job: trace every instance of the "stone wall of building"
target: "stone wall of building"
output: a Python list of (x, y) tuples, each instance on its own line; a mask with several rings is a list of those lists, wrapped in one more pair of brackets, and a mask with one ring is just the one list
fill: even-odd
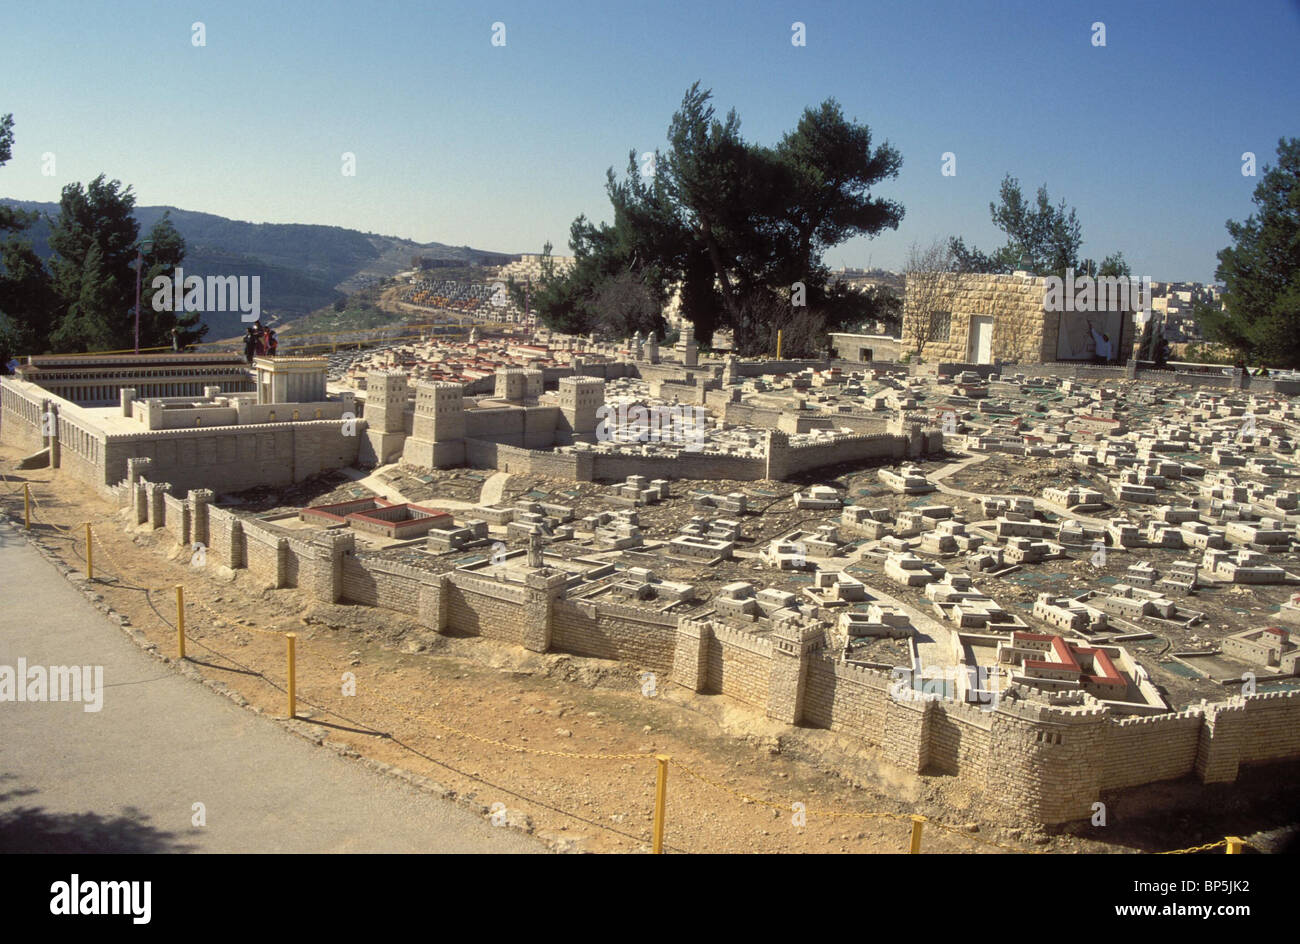
[(557, 650), (584, 656), (623, 661), (638, 667), (666, 673), (671, 670), (676, 639), (678, 618), (641, 607), (560, 599), (554, 603), (552, 646)]
[(80, 481), (100, 485), (99, 479), (102, 475), (102, 466), (99, 461), (102, 454), (102, 440), (97, 437), (85, 436), (75, 427), (70, 427), (61, 416), (58, 422), (60, 433), (57, 445), (57, 467), (68, 474)]
[[(1105, 747), (1105, 764), (1101, 771), (1101, 781), (1107, 789), (1120, 789), (1148, 782), (1176, 778), (1190, 772), (1194, 767), (1202, 724), (1202, 717), (1196, 712), (1183, 712), (1173, 716), (1167, 715), (1127, 718), (1108, 726)], [(1162, 734), (1159, 738), (1152, 738), (1152, 725)]]
[(772, 656), (772, 647), (769, 640), (715, 623), (706, 654), (706, 692), (723, 694), (753, 705), (767, 707)]
[(588, 454), (566, 453), (532, 450), (491, 442), (465, 439), (466, 463), (473, 468), (495, 469), (513, 474), (534, 475), (577, 481), (591, 481), (592, 457)]
[[(938, 298), (932, 308), (950, 314), (948, 338), (927, 338), (920, 356), (927, 362), (945, 361), (963, 364), (972, 361), (971, 342), (971, 318), (977, 316), (992, 317), (991, 359), (996, 363), (1039, 364), (1057, 361), (1060, 313), (1044, 311), (1046, 282), (1043, 278), (1014, 275), (972, 274), (950, 274), (941, 285)], [(901, 352), (916, 354), (918, 338), (929, 333), (931, 309), (920, 311), (917, 293), (905, 293)], [(1122, 326), (1115, 359), (1121, 363), (1128, 360), (1136, 339), (1133, 318), (1121, 319)]]
[(982, 711), (979, 707), (948, 701), (930, 709), (926, 725), (924, 769), (931, 772), (959, 775), (978, 781), (986, 777), (993, 741), (992, 728), (994, 720), (991, 712)]
[(316, 556), (310, 542), (285, 535), (285, 550), (283, 560), (283, 587), (301, 587), (311, 590), (310, 583), (304, 581), (304, 572), (308, 572), (316, 565)]
[(644, 456), (632, 454), (606, 453), (592, 453), (592, 479), (598, 481), (623, 481), (631, 474), (643, 475), (649, 478), (680, 479), (728, 479), (744, 481), (756, 481), (764, 478), (765, 464), (763, 457), (740, 456), (721, 454), (684, 452), (674, 456)]
[(724, 400), (721, 405), (721, 410), (724, 422), (731, 426), (743, 425), (773, 429), (777, 428), (782, 414), (781, 410), (773, 408), (759, 406), (751, 403), (735, 402)]
[(107, 494), (110, 488), (126, 478), (129, 458), (150, 458), (154, 464), (150, 474), (179, 490), (206, 487), (229, 491), (262, 485), (283, 486), (329, 470), (355, 464), (365, 423), (346, 424), (336, 420), (289, 420), (273, 423), (213, 428), (170, 429), (123, 434), (101, 432), (79, 406), (56, 398), (40, 399), (38, 386), (6, 378), (1, 383), (0, 440), (21, 449), (39, 449), (48, 443), (42, 440), (42, 403), (50, 403), (58, 419), (52, 425), (57, 443), (58, 467)]
[(465, 411), (465, 438), (489, 441), (530, 449), (546, 449), (554, 444), (557, 428), (562, 420), (560, 407), (544, 406), (486, 408)]
[(1264, 692), (1239, 701), (1244, 711), (1242, 721), (1233, 733), (1236, 744), (1236, 752), (1239, 764), (1260, 764), (1300, 755), (1300, 726), (1297, 722), (1297, 692)]
[(5, 444), (26, 452), (39, 451), (45, 444), (42, 434), (43, 403), (49, 395), (32, 384), (25, 384), (4, 377), (0, 382), (0, 438)]
[[(1020, 363), (1038, 363), (1055, 360), (1056, 346), (1055, 327), (1048, 333), (1044, 309), (1044, 283), (1042, 279), (1003, 275), (965, 274), (950, 276), (940, 290), (940, 297), (932, 307), (950, 314), (948, 338), (926, 338), (921, 356), (927, 361), (951, 361), (962, 363), (970, 360), (971, 316), (993, 316), (992, 352), (995, 358)], [(930, 310), (918, 311), (916, 293), (905, 293), (903, 328), (900, 347), (904, 354), (917, 351), (918, 337), (926, 337), (930, 329)]]
[(191, 510), (187, 502), (166, 493), (164, 497), (165, 515), (165, 526), (175, 542), (183, 546), (189, 546), (191, 542)]
[(527, 591), (524, 587), (461, 574), (453, 574), (446, 591), (447, 623), (449, 631), (463, 635), (477, 635), (516, 645), (522, 645), (526, 627)]
[(824, 656), (810, 661), (807, 676), (803, 709), (805, 721), (815, 726), (840, 731), (850, 731), (875, 747), (883, 747), (890, 677), (885, 673), (836, 661)]
[(840, 463), (915, 458), (942, 451), (942, 432), (924, 429), (918, 424), (913, 424), (903, 433), (878, 433), (843, 436), (829, 441), (791, 445), (787, 434), (778, 430), (768, 431), (766, 479), (783, 480), (793, 475)]
[(209, 536), (208, 555), (209, 561), (232, 569), (245, 567), (245, 546), (242, 521), (239, 516), (228, 511), (214, 506), (208, 506), (208, 532)]
[(350, 602), (383, 607), (414, 616), (419, 614), (420, 581), (421, 571), (398, 563), (377, 559), (360, 557), (355, 553), (347, 553), (343, 557), (341, 599)]
[(869, 364), (876, 362), (896, 362), (901, 355), (901, 343), (899, 338), (888, 336), (839, 333), (831, 333), (832, 347), (837, 358), (858, 363)]
[(247, 518), (242, 521), (245, 544), (245, 566), (261, 585), (277, 588), (285, 586), (285, 558), (287, 554), (287, 540), (278, 530), (254, 519)]

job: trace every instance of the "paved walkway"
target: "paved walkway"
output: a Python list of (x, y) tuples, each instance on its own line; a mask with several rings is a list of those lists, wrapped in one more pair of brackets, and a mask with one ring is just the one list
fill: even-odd
[[(973, 464), (985, 461), (992, 455), (977, 453), (967, 458), (952, 462), (929, 474), (929, 479), (940, 493), (966, 498), (977, 502), (984, 498), (999, 496), (1007, 493), (1001, 491), (993, 491), (981, 493), (960, 489), (946, 484), (943, 480)], [(1040, 496), (1026, 496), (1031, 497), (1037, 510), (1049, 512), (1062, 518), (1075, 520), (1093, 527), (1104, 528), (1109, 527), (1109, 520), (1090, 516), (1061, 505), (1051, 502)]]
[[(543, 845), (513, 830), (495, 828), (471, 812), (328, 752), (239, 707), (142, 652), (96, 610), (37, 552), (7, 529), (0, 529), (0, 576), (6, 589), (0, 614), (0, 667), (60, 665), (103, 667), (102, 710), (88, 713), (80, 702), (0, 702), (0, 851), (108, 852), (542, 852)], [(195, 802), (206, 806), (206, 827), (191, 826)]]
[(381, 473), (396, 467), (395, 463), (385, 466), (380, 466), (368, 472), (351, 467), (342, 468), (338, 470), (356, 483), (376, 493), (381, 497), (398, 504), (409, 503), (408, 499), (394, 486), (380, 477)]
[(500, 502), (506, 485), (510, 478), (510, 473), (504, 472), (496, 472), (485, 481), (480, 493), (480, 504), (487, 505), (494, 505)]
[[(411, 503), (410, 499), (405, 496), (393, 485), (380, 477), (381, 473), (397, 467), (391, 464), (376, 469), (368, 473), (350, 467), (339, 470), (356, 483), (375, 492), (384, 498), (395, 503)], [(437, 497), (423, 500), (422, 505), (438, 509), (452, 511), (465, 511), (474, 509), (480, 502)], [(492, 476), (485, 483), (484, 488), (496, 477)], [(509, 475), (505, 473), (496, 473), (508, 479)]]

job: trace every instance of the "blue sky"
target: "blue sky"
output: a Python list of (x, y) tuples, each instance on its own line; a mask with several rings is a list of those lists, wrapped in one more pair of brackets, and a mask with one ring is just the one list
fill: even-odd
[[(566, 252), (569, 223), (580, 213), (608, 220), (604, 170), (624, 167), (628, 151), (661, 148), (671, 115), (692, 81), (713, 89), (720, 113), (735, 106), (747, 139), (773, 144), (805, 108), (831, 97), (904, 156), (901, 174), (875, 191), (904, 203), (901, 228), (846, 243), (827, 254), (830, 265), (899, 267), (910, 244), (954, 233), (989, 251), (1003, 242), (987, 211), (1008, 171), (1031, 193), (1041, 184), (1079, 210), (1088, 256), (1122, 249), (1136, 273), (1159, 279), (1212, 279), (1227, 220), (1245, 218), (1257, 179), (1241, 175), (1243, 151), (1271, 164), (1279, 137), (1300, 135), (1300, 8), (1294, 0), (1228, 2), (782, 2), (408, 3), (10, 3), (0, 15), (0, 112), (15, 115), (15, 158), (0, 171), (0, 196), (56, 201), (63, 185), (105, 173), (133, 186), (141, 205), (166, 204), (253, 221), (333, 224), (416, 239), (513, 252), (538, 251), (547, 239)], [(791, 45), (791, 23), (806, 24), (807, 46)], [(941, 155), (956, 154), (957, 176), (941, 176)], [(343, 151), (356, 154), (356, 176), (341, 174)], [(490, 44), (494, 22), (505, 23), (505, 47)], [(1105, 23), (1105, 48), (1092, 45), (1093, 22)], [(205, 24), (206, 47), (191, 44), (194, 22)], [(55, 175), (41, 174), (45, 153), (55, 155)]]

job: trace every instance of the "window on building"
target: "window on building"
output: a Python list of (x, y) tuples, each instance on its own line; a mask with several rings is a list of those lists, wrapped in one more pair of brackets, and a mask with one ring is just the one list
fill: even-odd
[(934, 341), (946, 342), (950, 340), (951, 326), (951, 312), (932, 312), (930, 318), (929, 340)]

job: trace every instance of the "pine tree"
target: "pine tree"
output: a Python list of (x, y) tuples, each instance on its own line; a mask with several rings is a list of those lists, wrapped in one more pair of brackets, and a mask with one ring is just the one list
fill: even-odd
[(135, 260), (139, 225), (133, 214), (135, 199), (131, 189), (100, 175), (88, 185), (70, 184), (64, 187), (58, 217), (51, 220), (50, 246), (54, 253), (50, 261), (58, 307), (56, 324), (49, 338), (54, 351), (127, 350), (134, 345)]
[[(11, 207), (0, 206), (0, 281), (0, 373), (9, 373), (10, 363), (19, 353), (44, 351), (47, 345), (50, 320), (55, 305), (49, 275), (30, 243), (20, 235), (39, 217), (34, 213), (27, 213)], [(0, 167), (11, 159), (14, 138), (12, 114), (0, 115)]]
[(1300, 368), (1300, 138), (1279, 140), (1276, 166), (1266, 166), (1252, 198), (1258, 210), (1242, 222), (1228, 221), (1226, 226), (1235, 243), (1219, 252), (1216, 278), (1225, 285), (1222, 311), (1202, 302), (1196, 306), (1195, 315), (1209, 341), (1225, 344), (1239, 352), (1246, 360), (1284, 368)]

